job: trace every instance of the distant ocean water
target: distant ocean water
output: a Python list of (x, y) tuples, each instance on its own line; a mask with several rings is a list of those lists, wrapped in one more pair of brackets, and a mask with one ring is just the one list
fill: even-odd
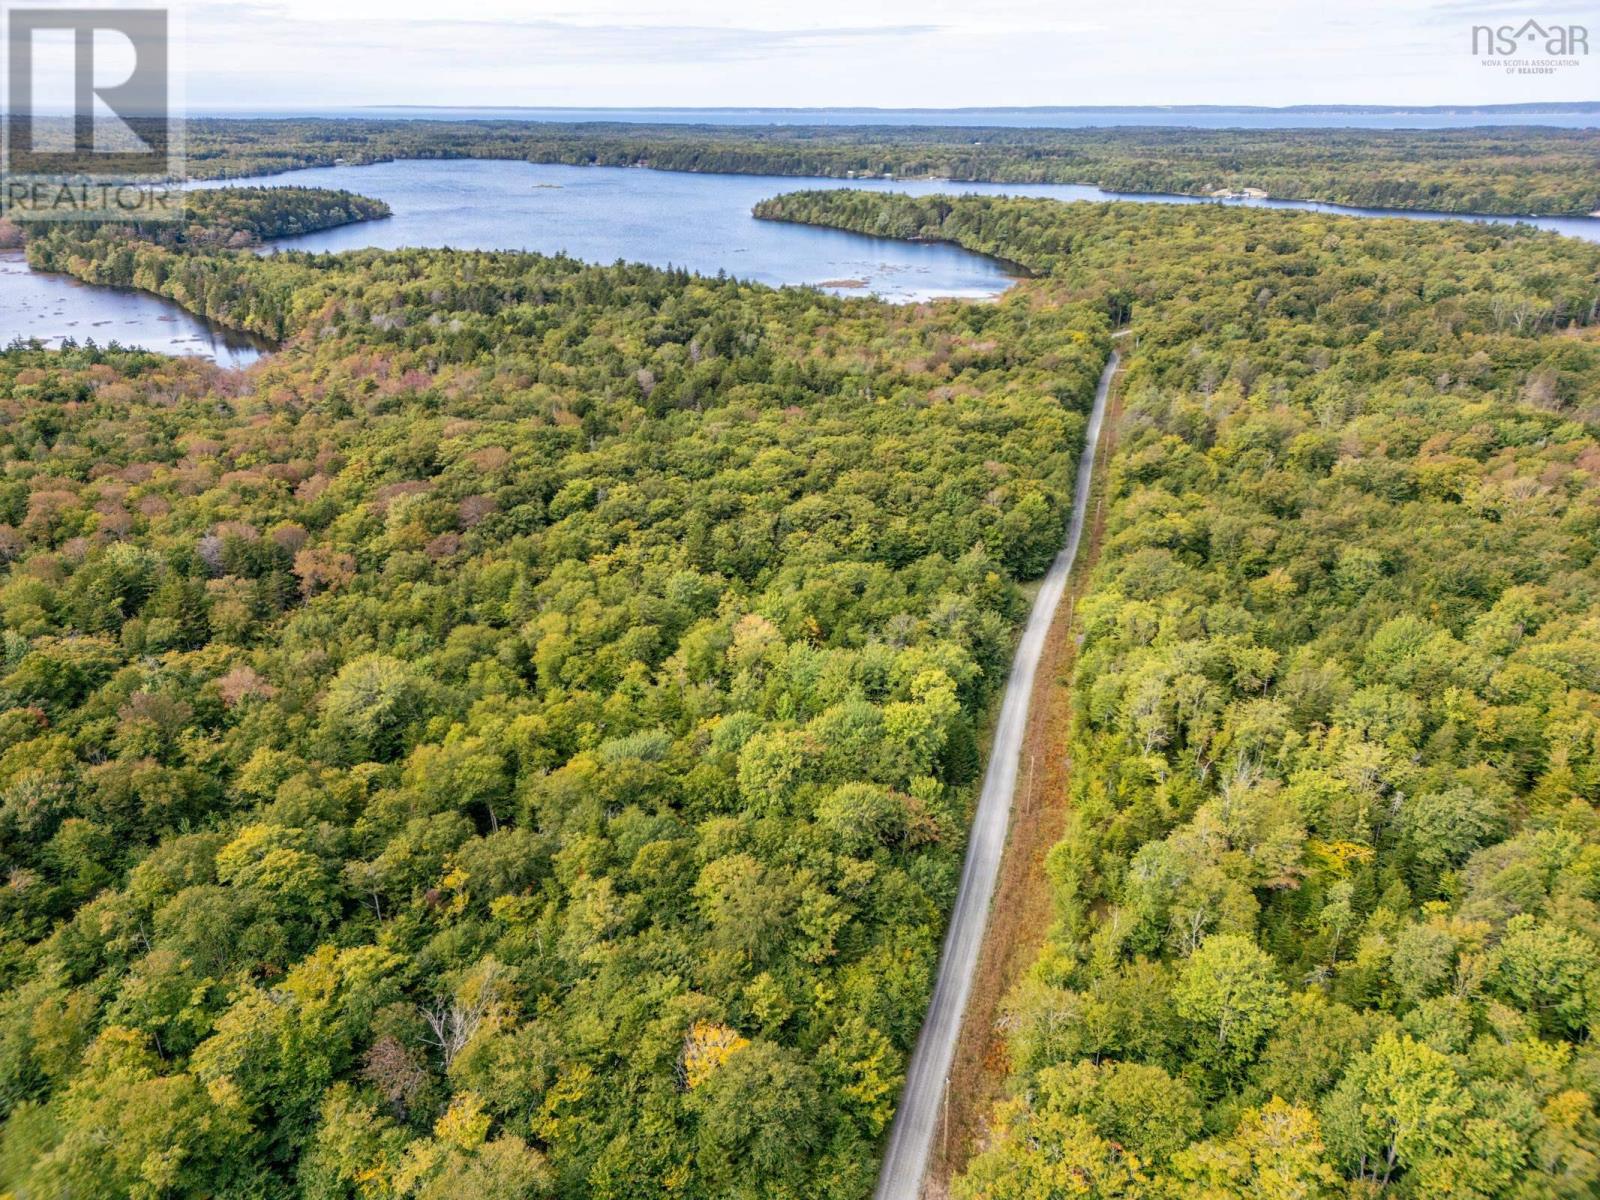
[(1405, 129), (1453, 129), (1493, 125), (1600, 128), (1600, 102), (1579, 102), (1568, 105), (1529, 105), (1407, 109), (1365, 106), (1269, 108), (1187, 106), (942, 109), (666, 108), (368, 107), (259, 110), (193, 109), (193, 117), (320, 118), (522, 121), (552, 123), (616, 122), (634, 124), (928, 126), (1040, 128), (1084, 128), (1118, 126), (1225, 129), (1324, 128)]

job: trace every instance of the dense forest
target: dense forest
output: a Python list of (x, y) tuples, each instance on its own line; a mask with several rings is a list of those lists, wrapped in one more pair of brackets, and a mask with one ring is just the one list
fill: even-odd
[(1339, 1197), (1579, 1198), (1600, 1192), (1600, 817), (1600, 438), (1600, 342), (1594, 334), (1600, 248), (1525, 231), (1324, 219), (1276, 214), (825, 193), (778, 198), (763, 215), (954, 241), (1021, 260), (1073, 292), (1105, 286), (1129, 308), (1133, 339), (1103, 553), (1079, 609), (1069, 833), (1048, 859), (1059, 922), (1007, 1008), (1011, 1095), (956, 1191), (969, 1200), (1037, 1200), (1044, 1197)]
[[(275, 341), (292, 331), (294, 293), (314, 276), (280, 262), (263, 267), (249, 249), (271, 240), (391, 215), (386, 203), (344, 191), (296, 187), (292, 188), (222, 188), (193, 191), (185, 200), (184, 220), (135, 227), (77, 222), (23, 223), (28, 263), (35, 269), (68, 274), (94, 284), (136, 288), (172, 298), (186, 308), (220, 324)], [(194, 253), (207, 250), (230, 250), (230, 254)]]
[(281, 313), (288, 345), (246, 374), (119, 349), (0, 353), (0, 859), (0, 1192), (21, 1197), (701, 1198), (865, 1196), (923, 1010), (960, 863), (988, 702), (1006, 672), (1022, 591), (1054, 554), (1109, 321), (1097, 301), (896, 308), (631, 266), (591, 267), (563, 258), (435, 251), (265, 258), (188, 244), (134, 248), (112, 231), (57, 230), (33, 246), (165, 264), (167, 282), (228, 271), (253, 311)]
[(1594, 131), (1538, 127), (1490, 127), (1460, 130), (1221, 130), (1132, 128), (1056, 129), (824, 126), (719, 127), (686, 125), (558, 124), (522, 121), (330, 120), (208, 120), (188, 121), (188, 168), (195, 178), (241, 177), (344, 162), (359, 164), (403, 158), (501, 158), (580, 165), (647, 166), (666, 170), (834, 177), (884, 176), (1032, 183), (1077, 183), (1124, 191), (1199, 195), (1255, 187), (1282, 198), (1313, 199), (1352, 205), (1508, 215), (1584, 215), (1600, 209), (1600, 141)]
[[(30, 232), (36, 240), (48, 241), (51, 234), (68, 230), (75, 241), (87, 228), (99, 232), (115, 231), (116, 238), (164, 245), (237, 249), (258, 246), (263, 242), (391, 216), (390, 207), (385, 202), (342, 190), (285, 186), (266, 188), (206, 188), (187, 191), (182, 198), (181, 220), (144, 223), (136, 226), (76, 220), (69, 224), (0, 217), (0, 248), (10, 249), (27, 244)], [(41, 248), (40, 266), (51, 257)]]
[[(56, 229), (29, 246), (88, 278), (136, 281), (287, 341), (248, 373), (111, 348), (0, 354), (0, 974), (0, 1191), (23, 1197), (865, 1197), (923, 1010), (957, 874), (988, 707), (1005, 672), (1024, 592), (1057, 549), (1087, 402), (1115, 326), (1127, 326), (1122, 414), (1101, 556), (1078, 609), (1069, 833), (1048, 859), (1058, 919), (1006, 1012), (1009, 1094), (956, 1191), (967, 1200), (1069, 1197), (1564, 1200), (1600, 1189), (1600, 632), (1599, 247), (1518, 228), (1184, 206), (825, 193), (779, 197), (761, 216), (962, 243), (1035, 272), (996, 303), (892, 306), (642, 268), (527, 255), (418, 251), (263, 257), (189, 238), (155, 246), (123, 230)], [(277, 201), (226, 200), (243, 228)]]
[(156, 224), (136, 231), (140, 237), (236, 249), (276, 239), (306, 234), (357, 222), (380, 219), (392, 215), (387, 203), (344, 190), (282, 186), (267, 188), (207, 188), (188, 191), (184, 198), (184, 221), (175, 233)]

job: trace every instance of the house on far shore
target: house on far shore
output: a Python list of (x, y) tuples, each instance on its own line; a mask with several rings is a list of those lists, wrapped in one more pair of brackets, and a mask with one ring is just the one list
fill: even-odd
[(1211, 193), (1212, 198), (1237, 200), (1246, 199), (1269, 199), (1269, 193), (1262, 189), (1250, 187), (1236, 189), (1226, 188), (1218, 189)]

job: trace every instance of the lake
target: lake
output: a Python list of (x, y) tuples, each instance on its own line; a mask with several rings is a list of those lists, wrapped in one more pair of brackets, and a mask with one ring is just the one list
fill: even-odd
[(242, 334), (226, 331), (161, 298), (133, 290), (89, 285), (65, 276), (31, 272), (20, 252), (0, 252), (0, 349), (17, 338), (38, 340), (53, 347), (68, 339), (105, 345), (114, 342), (169, 354), (207, 357), (227, 366), (246, 366), (262, 354), (265, 344)]
[[(1223, 202), (1194, 197), (1104, 192), (1093, 186), (706, 174), (627, 168), (565, 166), (494, 160), (408, 160), (381, 164), (307, 169), (281, 175), (209, 182), (197, 187), (295, 185), (347, 189), (389, 202), (394, 217), (274, 242), (270, 248), (322, 251), (447, 245), (459, 249), (516, 249), (572, 255), (595, 263), (630, 260), (712, 274), (720, 270), (761, 283), (827, 285), (847, 280), (868, 285), (832, 291), (868, 291), (897, 303), (941, 297), (988, 298), (1004, 290), (1012, 282), (1003, 265), (952, 246), (921, 244), (753, 219), (751, 209), (760, 200), (789, 190), (852, 188), (920, 195), (950, 193), (1028, 196), (1070, 201), (1122, 200), (1187, 204)], [(1225, 203), (1351, 215), (1433, 220), (1465, 219), (1451, 214), (1352, 208), (1307, 201), (1245, 199)], [(1600, 218), (1522, 218), (1527, 224), (1600, 242)], [(1470, 218), (1507, 223), (1515, 218)]]
[[(395, 214), (391, 218), (275, 241), (267, 248), (320, 251), (437, 246), (569, 254), (591, 262), (633, 261), (715, 275), (719, 271), (768, 285), (807, 284), (844, 294), (873, 293), (896, 303), (943, 297), (978, 299), (996, 296), (1013, 282), (1002, 264), (953, 246), (875, 238), (842, 231), (761, 221), (750, 216), (756, 202), (786, 190), (850, 187), (925, 193), (953, 190), (953, 184), (681, 173), (627, 168), (599, 168), (489, 160), (410, 160), (372, 165), (306, 169), (279, 176), (208, 182), (202, 187), (293, 184), (355, 191), (387, 201)], [(994, 185), (958, 185), (961, 191), (1025, 191)]]
[[(1005, 264), (950, 246), (872, 238), (840, 231), (754, 220), (749, 211), (757, 201), (788, 190), (851, 187), (922, 194), (949, 192), (1046, 197), (1065, 201), (1123, 199), (1145, 202), (1216, 203), (1202, 198), (1116, 194), (1081, 185), (955, 183), (931, 180), (849, 180), (780, 176), (724, 175), (537, 164), (500, 160), (429, 160), (309, 169), (274, 176), (196, 184), (200, 187), (287, 184), (347, 189), (388, 201), (393, 217), (275, 242), (268, 248), (319, 251), (430, 246), (560, 252), (603, 264), (621, 259), (730, 275), (772, 285), (809, 284), (842, 294), (874, 294), (898, 303), (941, 297), (994, 298), (1012, 283)], [(12, 259), (0, 267), (0, 346), (21, 335), (55, 343), (65, 337), (139, 345), (168, 352), (202, 354), (230, 365), (244, 365), (259, 353), (247, 340), (223, 334), (158, 297), (81, 285), (70, 279), (32, 274)], [(1241, 205), (1431, 220), (1462, 219), (1444, 214), (1354, 209), (1301, 201), (1240, 200)], [(1600, 242), (1600, 219), (1539, 217), (1528, 223), (1569, 235)]]

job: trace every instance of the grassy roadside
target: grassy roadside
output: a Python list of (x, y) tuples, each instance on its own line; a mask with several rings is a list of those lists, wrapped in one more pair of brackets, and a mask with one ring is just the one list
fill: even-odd
[(948, 1084), (945, 1109), (922, 1191), (925, 1200), (946, 1200), (950, 1184), (982, 1142), (985, 1120), (1002, 1090), (1010, 1069), (1000, 1012), (1006, 996), (1037, 955), (1054, 916), (1049, 884), (1044, 871), (1044, 858), (1063, 836), (1067, 811), (1069, 761), (1064, 754), (1071, 717), (1071, 680), (1077, 646), (1073, 631), (1077, 602), (1096, 562), (1104, 528), (1104, 494), (1108, 467), (1115, 454), (1126, 368), (1113, 381), (1090, 498), (1092, 507), (1084, 544), (1050, 630), (1033, 693), (1018, 792), (989, 921)]

